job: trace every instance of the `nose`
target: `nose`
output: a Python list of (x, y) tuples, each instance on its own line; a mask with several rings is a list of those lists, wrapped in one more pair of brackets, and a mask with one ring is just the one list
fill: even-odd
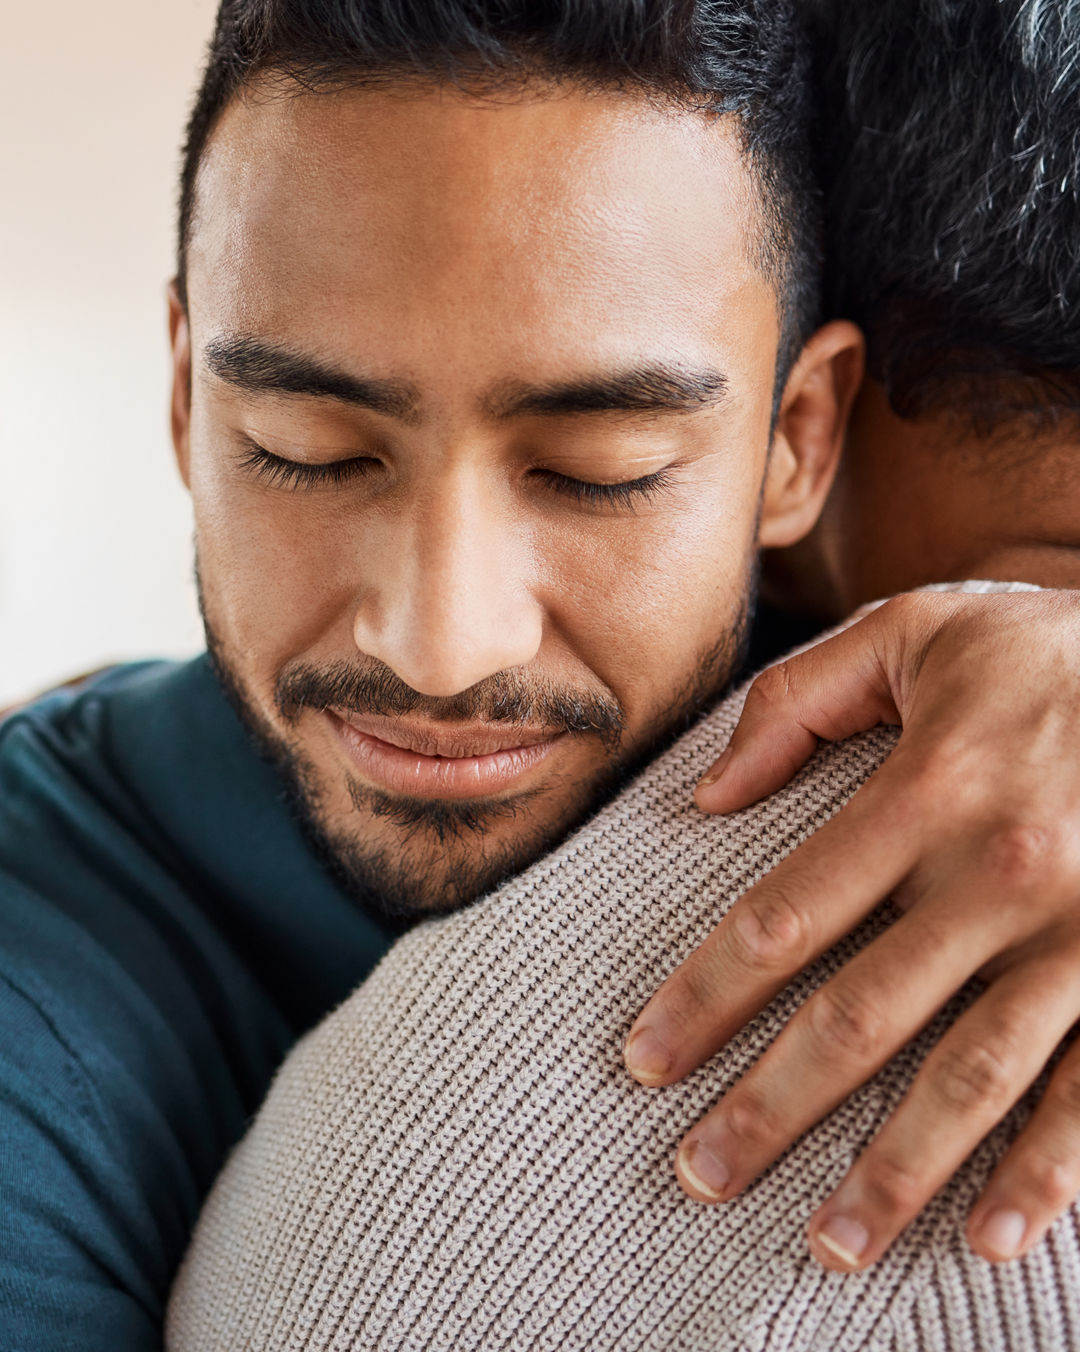
[(543, 624), (542, 610), (530, 586), (529, 547), (481, 474), (460, 474), (456, 481), (407, 504), (388, 521), (381, 557), (370, 561), (353, 625), (354, 640), (360, 651), (385, 663), (411, 688), (429, 697), (450, 697), (501, 671), (528, 663), (539, 651)]

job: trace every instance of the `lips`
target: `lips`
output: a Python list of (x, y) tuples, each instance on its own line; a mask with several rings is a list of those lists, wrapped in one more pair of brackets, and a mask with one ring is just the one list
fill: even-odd
[(326, 710), (326, 717), (356, 771), (376, 787), (410, 796), (448, 799), (489, 796), (527, 787), (528, 778), (567, 734), (555, 731), (486, 724), (450, 727), (433, 724), (411, 724), (406, 720)]

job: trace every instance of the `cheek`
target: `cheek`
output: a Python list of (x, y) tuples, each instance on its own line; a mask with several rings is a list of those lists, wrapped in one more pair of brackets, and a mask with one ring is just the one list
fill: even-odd
[(579, 547), (551, 591), (548, 612), (565, 643), (619, 698), (633, 727), (645, 726), (695, 674), (703, 655), (731, 631), (745, 592), (753, 550), (755, 501), (749, 484), (746, 489), (646, 520), (644, 516), (596, 536), (591, 547)]
[[(368, 539), (357, 516), (312, 495), (283, 493), (240, 477), (216, 455), (195, 451), (192, 458), (192, 492), (200, 577), (209, 621), (249, 680), (261, 688), (270, 689), (283, 663), (321, 647), (323, 658), (347, 655), (360, 561), (379, 545)], [(331, 652), (326, 645), (328, 637), (336, 646)]]

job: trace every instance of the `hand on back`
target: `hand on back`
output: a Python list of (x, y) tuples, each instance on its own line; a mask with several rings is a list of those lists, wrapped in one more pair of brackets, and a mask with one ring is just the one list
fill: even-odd
[[(709, 1058), (795, 975), (890, 895), (905, 914), (811, 998), (753, 1069), (688, 1136), (678, 1151), (677, 1173), (691, 1195), (713, 1203), (734, 1197), (810, 1126), (877, 1071), (974, 975), (985, 983), (980, 996), (933, 1050), (906, 1099), (810, 1224), (810, 1248), (825, 1265), (843, 1270), (872, 1264), (1043, 1070), (1080, 1014), (1080, 592), (993, 594), (914, 593), (886, 603), (836, 637), (767, 670), (755, 681), (728, 751), (698, 787), (697, 802), (706, 812), (733, 812), (783, 787), (823, 740), (838, 740), (881, 723), (900, 724), (902, 735), (887, 762), (835, 817), (738, 902), (702, 947), (667, 980), (639, 1017), (627, 1042), (627, 1063), (645, 1085), (670, 1084)], [(1080, 1192), (1080, 1048), (1066, 1049), (1030, 1122), (995, 1171), (969, 1221), (969, 1241), (986, 1258), (1004, 1260), (1026, 1251)]]

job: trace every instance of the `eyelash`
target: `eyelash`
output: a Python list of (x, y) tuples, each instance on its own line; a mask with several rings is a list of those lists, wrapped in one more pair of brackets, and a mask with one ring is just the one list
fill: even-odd
[(666, 468), (635, 480), (606, 484), (581, 480), (548, 471), (537, 471), (554, 491), (587, 506), (614, 506), (632, 510), (638, 500), (648, 501), (671, 486), (673, 478)]
[(241, 461), (241, 468), (252, 470), (268, 483), (291, 488), (311, 488), (326, 484), (340, 485), (367, 474), (372, 461), (366, 457), (359, 457), (323, 464), (306, 464), (279, 457), (254, 443), (250, 443)]
[[(241, 461), (242, 468), (252, 470), (268, 483), (290, 488), (311, 488), (329, 484), (338, 486), (367, 475), (373, 462), (369, 457), (358, 457), (315, 465), (292, 461), (276, 455), (251, 442)], [(649, 500), (670, 487), (673, 479), (667, 468), (634, 480), (607, 484), (581, 480), (546, 470), (535, 471), (554, 491), (587, 507), (614, 506), (633, 510), (636, 500)]]

